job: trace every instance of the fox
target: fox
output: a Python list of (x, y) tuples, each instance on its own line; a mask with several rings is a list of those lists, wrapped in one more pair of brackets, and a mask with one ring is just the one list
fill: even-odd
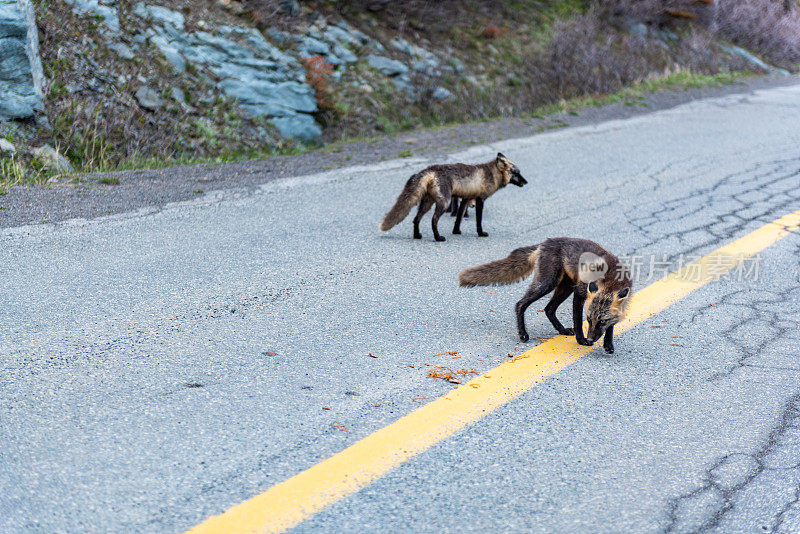
[(422, 239), (419, 227), (420, 221), (431, 206), (436, 205), (432, 220), (432, 228), (435, 241), (446, 241), (438, 232), (438, 221), (455, 195), (461, 199), (452, 234), (461, 234), (460, 227), (464, 212), (472, 199), (476, 200), (475, 209), (477, 234), (483, 238), (489, 235), (482, 229), (482, 217), (484, 201), (499, 189), (511, 184), (522, 187), (527, 183), (517, 166), (500, 152), (496, 158), (489, 162), (476, 165), (470, 165), (459, 163), (430, 166), (410, 177), (393, 206), (385, 216), (380, 224), (380, 230), (386, 232), (401, 222), (408, 214), (414, 205), (419, 202), (418, 210), (414, 220), (414, 239)]
[[(529, 339), (524, 317), (526, 309), (535, 301), (552, 292), (552, 297), (543, 312), (560, 335), (574, 335), (578, 344), (591, 346), (603, 336), (603, 347), (607, 353), (614, 354), (613, 334), (614, 326), (625, 317), (631, 299), (632, 279), (630, 272), (615, 256), (593, 241), (577, 238), (560, 237), (550, 238), (539, 244), (515, 249), (505, 258), (462, 270), (458, 275), (459, 286), (466, 287), (512, 284), (534, 273), (533, 280), (523, 297), (516, 303), (515, 310), (519, 339), (526, 343)], [(573, 328), (565, 328), (556, 316), (557, 309), (568, 297), (573, 294)], [(587, 337), (583, 332), (583, 316), (585, 310), (588, 323)]]

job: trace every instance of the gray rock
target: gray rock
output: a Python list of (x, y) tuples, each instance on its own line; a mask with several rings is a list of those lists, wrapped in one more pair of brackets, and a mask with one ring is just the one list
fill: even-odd
[(143, 2), (139, 2), (133, 6), (132, 13), (148, 21), (164, 25), (170, 25), (177, 29), (182, 30), (185, 28), (185, 19), (183, 15), (177, 12), (160, 6), (152, 5), (149, 6)]
[(38, 34), (33, 7), (29, 0), (0, 0), (0, 120), (22, 119), (36, 119), (37, 113), (43, 110), (42, 95), (43, 73), (38, 48)]
[(643, 23), (639, 22), (634, 24), (629, 27), (628, 31), (632, 37), (643, 39), (647, 37), (648, 31), (648, 27)]
[(399, 61), (382, 56), (370, 55), (367, 58), (368, 64), (373, 68), (387, 75), (392, 77), (404, 75), (408, 73), (409, 69), (406, 65)]
[(108, 47), (118, 55), (122, 59), (129, 60), (134, 59), (135, 55), (133, 51), (130, 47), (125, 44), (121, 42), (116, 42), (108, 45)]
[(31, 154), (48, 170), (65, 173), (73, 172), (73, 168), (69, 161), (64, 156), (60, 154), (50, 145), (44, 145), (44, 146), (31, 149)]
[(443, 87), (436, 87), (432, 94), (433, 98), (441, 101), (449, 99), (453, 97), (453, 93), (447, 89)]
[(293, 36), (285, 32), (283, 32), (273, 28), (268, 28), (266, 31), (270, 39), (281, 44), (290, 42), (293, 40)]
[(439, 64), (438, 60), (434, 58), (432, 59), (420, 60), (416, 61), (411, 65), (414, 71), (429, 75), (434, 73)]
[(184, 91), (176, 87), (172, 87), (170, 90), (170, 95), (176, 102), (181, 103), (186, 103), (186, 97)]
[(290, 116), (274, 118), (269, 120), (284, 137), (299, 139), (305, 141), (313, 141), (319, 139), (322, 132), (321, 128), (310, 115), (299, 114), (295, 114)]
[(290, 16), (294, 17), (298, 16), (300, 12), (300, 8), (298, 0), (282, 0), (281, 2), (284, 12)]
[(362, 45), (366, 45), (371, 41), (370, 37), (365, 34), (359, 30), (355, 29), (351, 29), (350, 32)]
[(412, 86), (410, 78), (407, 74), (397, 76), (393, 77), (392, 76), (391, 80), (397, 89), (407, 93), (411, 95), (416, 93), (413, 86)]
[(751, 63), (767, 72), (780, 74), (781, 75), (787, 75), (791, 74), (787, 70), (769, 65), (746, 50), (740, 47), (723, 45), (722, 49), (731, 54), (738, 55)]
[(399, 38), (395, 38), (390, 41), (389, 46), (394, 49), (409, 55), (416, 55), (414, 50), (411, 45), (407, 40)]
[(74, 12), (81, 14), (90, 14), (99, 17), (108, 30), (114, 34), (118, 34), (120, 29), (117, 9), (109, 5), (105, 5), (97, 0), (67, 0), (72, 6)]
[(151, 38), (150, 41), (159, 48), (161, 52), (172, 66), (176, 73), (182, 73), (186, 71), (186, 61), (175, 46), (164, 37), (157, 35)]
[(313, 37), (307, 36), (301, 42), (298, 48), (298, 52), (305, 57), (317, 55), (325, 56), (329, 56), (331, 52), (329, 45), (319, 39)]
[(328, 26), (324, 34), (325, 39), (331, 42), (354, 45), (361, 45), (361, 41), (348, 31), (338, 26)]
[(236, 99), (246, 105), (245, 109), (253, 116), (281, 116), (290, 115), (298, 111), (309, 113), (317, 111), (316, 100), (313, 90), (308, 85), (295, 82), (271, 83), (270, 82), (250, 83), (237, 79), (227, 79), (220, 82), (220, 86), (228, 97)]
[(352, 52), (344, 46), (340, 44), (336, 44), (333, 49), (333, 52), (337, 58), (339, 58), (342, 63), (354, 63), (358, 61), (358, 57)]
[(10, 142), (4, 138), (0, 138), (0, 155), (12, 155), (16, 154), (16, 147)]
[(252, 53), (242, 46), (235, 42), (229, 39), (212, 35), (206, 32), (201, 32), (192, 33), (193, 40), (216, 49), (228, 56), (230, 58), (235, 58), (239, 57), (243, 58), (252, 56)]
[(140, 106), (148, 110), (153, 111), (160, 109), (164, 104), (158, 93), (153, 89), (147, 86), (142, 86), (133, 94)]

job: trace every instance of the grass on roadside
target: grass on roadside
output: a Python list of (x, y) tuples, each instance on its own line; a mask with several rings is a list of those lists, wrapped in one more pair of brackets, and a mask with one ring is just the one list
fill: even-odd
[[(679, 71), (647, 79), (613, 94), (581, 97), (542, 106), (525, 116), (543, 118), (562, 113), (576, 114), (579, 109), (618, 103), (629, 105), (641, 105), (644, 95), (661, 91), (693, 88), (716, 87), (734, 83), (739, 79), (753, 74), (748, 72), (723, 72), (713, 75), (696, 74), (689, 71)], [(154, 169), (187, 164), (217, 164), (284, 155), (294, 155), (320, 149), (319, 144), (306, 146), (296, 145), (279, 146), (275, 149), (232, 152), (223, 152), (216, 156), (196, 158), (185, 156), (166, 159), (158, 158), (136, 158), (91, 170), (95, 172), (107, 172), (125, 170)], [(53, 174), (42, 171), (32, 172), (12, 157), (0, 160), (0, 195), (6, 194), (12, 186), (41, 184), (53, 179)], [(433, 125), (409, 124), (393, 133), (408, 131), (420, 126), (432, 129), (438, 129), (459, 124), (474, 124), (493, 121), (497, 117), (470, 121), (440, 123)], [(329, 152), (341, 151), (343, 146), (357, 142), (374, 140), (379, 136), (361, 137), (355, 136), (330, 143), (322, 149)], [(98, 182), (108, 185), (117, 185), (120, 179), (116, 177), (103, 177)], [(398, 157), (408, 158), (413, 155), (409, 150), (399, 152)]]

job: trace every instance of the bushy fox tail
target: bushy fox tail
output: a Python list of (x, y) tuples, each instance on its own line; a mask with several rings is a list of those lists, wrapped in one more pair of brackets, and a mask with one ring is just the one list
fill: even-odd
[(458, 275), (459, 285), (465, 287), (512, 284), (534, 272), (536, 260), (539, 254), (538, 245), (516, 248), (505, 258), (462, 270)]
[(422, 197), (427, 191), (430, 184), (434, 177), (430, 172), (422, 172), (414, 175), (408, 180), (393, 206), (385, 216), (382, 221), (379, 227), (381, 231), (387, 231), (403, 220), (408, 214), (412, 208)]

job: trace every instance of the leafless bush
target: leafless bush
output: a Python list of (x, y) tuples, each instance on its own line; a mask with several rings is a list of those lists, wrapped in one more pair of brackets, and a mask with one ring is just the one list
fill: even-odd
[(620, 21), (633, 20), (652, 25), (667, 25), (686, 20), (706, 20), (708, 16), (708, 8), (714, 0), (597, 0), (596, 5), (598, 13), (605, 18), (616, 19)]
[(628, 24), (632, 21), (637, 21), (653, 26), (678, 25), (688, 20), (693, 20), (729, 40), (765, 57), (771, 63), (791, 68), (800, 62), (800, 7), (795, 1), (775, 0), (598, 0), (597, 5), (600, 13), (607, 19)]
[(730, 40), (753, 51), (764, 55), (771, 63), (791, 68), (800, 63), (800, 8), (797, 3), (772, 0), (718, 0), (714, 10), (713, 29)]
[(567, 22), (560, 22), (555, 25), (552, 39), (537, 61), (532, 61), (528, 70), (530, 79), (535, 81), (543, 91), (553, 92), (557, 97), (566, 99), (587, 94), (612, 93), (641, 79), (652, 71), (662, 70), (668, 64), (668, 57), (664, 49), (644, 39), (624, 37), (620, 39), (619, 35), (604, 28), (597, 16), (588, 14)]

